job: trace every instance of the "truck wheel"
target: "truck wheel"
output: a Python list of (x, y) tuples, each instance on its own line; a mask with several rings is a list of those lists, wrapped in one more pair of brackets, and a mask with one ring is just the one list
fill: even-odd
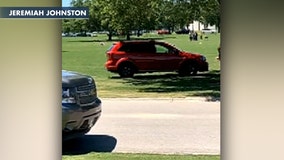
[(119, 68), (118, 72), (120, 76), (120, 77), (125, 78), (129, 77), (133, 77), (134, 73), (135, 70), (133, 65), (129, 64), (122, 64)]

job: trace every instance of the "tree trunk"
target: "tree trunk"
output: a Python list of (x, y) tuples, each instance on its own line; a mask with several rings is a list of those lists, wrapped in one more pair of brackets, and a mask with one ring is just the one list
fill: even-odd
[(171, 34), (171, 27), (169, 26), (167, 27), (168, 29), (169, 34)]
[(112, 41), (112, 35), (109, 35), (108, 37), (108, 41)]
[(130, 35), (131, 34), (127, 33), (127, 38), (125, 39), (130, 40)]
[(111, 41), (112, 39), (112, 31), (109, 31), (108, 35), (107, 33), (108, 37), (108, 41)]
[(137, 30), (137, 37), (140, 37), (141, 33), (140, 35), (140, 30)]

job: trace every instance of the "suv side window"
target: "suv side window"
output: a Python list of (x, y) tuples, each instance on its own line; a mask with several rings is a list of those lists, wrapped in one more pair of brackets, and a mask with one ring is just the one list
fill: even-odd
[(155, 44), (149, 43), (144, 43), (146, 44), (142, 44), (141, 47), (142, 52), (147, 53), (152, 53), (150, 54), (156, 53), (156, 49), (154, 45)]
[(119, 51), (130, 52), (134, 52), (135, 51), (135, 47), (131, 44), (129, 43), (125, 43), (127, 44), (123, 44), (118, 50)]
[(156, 51), (156, 53), (161, 54), (165, 54), (170, 53), (169, 47), (168, 49), (167, 47), (157, 44), (155, 45)]
[(119, 50), (120, 51), (124, 51), (130, 53), (156, 53), (156, 49), (154, 45), (153, 44), (141, 43), (126, 43), (128, 44), (124, 44)]

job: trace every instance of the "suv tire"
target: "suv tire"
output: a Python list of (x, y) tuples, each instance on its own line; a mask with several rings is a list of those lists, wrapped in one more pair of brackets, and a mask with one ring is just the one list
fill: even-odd
[(129, 77), (133, 77), (135, 70), (134, 66), (132, 64), (126, 63), (125, 64), (121, 64), (118, 69), (118, 74), (119, 72), (120, 77), (125, 78)]
[(187, 62), (182, 65), (181, 66), (178, 72), (180, 76), (185, 76), (196, 75), (197, 73), (197, 69), (193, 62)]

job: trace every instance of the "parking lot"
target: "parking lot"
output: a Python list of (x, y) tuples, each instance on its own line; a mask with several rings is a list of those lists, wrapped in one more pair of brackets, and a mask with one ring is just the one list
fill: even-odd
[(205, 154), (220, 155), (220, 101), (208, 102), (201, 98), (190, 99), (178, 98), (174, 99), (164, 98), (155, 99), (143, 98), (121, 98), (117, 99), (103, 98), (103, 114), (94, 128), (83, 138), (69, 142), (64, 147), (63, 154), (83, 154), (91, 152), (98, 152), (141, 153), (192, 154)]

